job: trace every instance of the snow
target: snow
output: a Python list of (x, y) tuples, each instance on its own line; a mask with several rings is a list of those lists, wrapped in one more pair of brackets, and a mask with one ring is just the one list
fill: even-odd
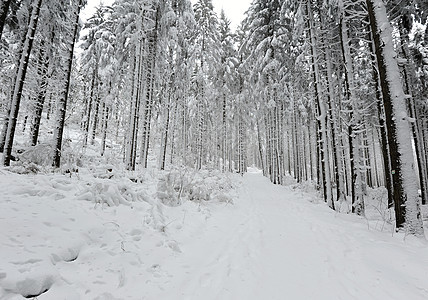
[[(60, 175), (56, 174), (19, 175), (0, 168), (0, 187), (3, 192), (0, 199), (0, 299), (22, 299), (33, 296), (40, 300), (49, 299), (299, 299), (413, 299), (428, 299), (428, 246), (425, 240), (399, 233), (394, 234), (369, 220), (349, 214), (339, 214), (330, 209), (312, 193), (296, 187), (275, 186), (257, 170), (253, 169), (242, 178), (237, 175), (222, 180), (219, 174), (210, 177), (194, 175), (197, 179), (189, 181), (202, 186), (203, 177), (207, 187), (224, 188), (224, 181), (236, 187), (225, 191), (218, 199), (191, 201), (183, 187), (181, 202), (179, 206), (166, 206), (156, 198), (164, 181), (171, 177), (163, 174), (144, 174), (136, 184), (125, 177), (113, 176), (92, 178), (87, 174)], [(98, 199), (88, 196), (89, 185), (102, 184), (97, 191)], [(105, 195), (115, 195), (122, 201), (115, 201)], [(221, 201), (226, 195), (234, 201)]]

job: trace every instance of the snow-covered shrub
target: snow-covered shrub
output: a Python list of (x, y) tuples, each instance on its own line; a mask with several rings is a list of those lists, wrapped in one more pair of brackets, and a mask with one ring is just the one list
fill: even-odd
[(36, 146), (33, 146), (19, 149), (17, 156), (14, 160), (17, 161), (9, 167), (8, 166), (8, 170), (14, 173), (21, 174), (35, 174), (40, 172), (42, 168), (50, 168), (52, 164), (52, 145), (44, 143), (46, 144), (40, 144)]
[(388, 208), (388, 194), (386, 188), (382, 187), (373, 189), (368, 187), (367, 194), (364, 200), (365, 201), (366, 213), (367, 217), (371, 219), (376, 219), (388, 223), (392, 223), (393, 213), (392, 209)]
[[(297, 191), (303, 195), (318, 195), (320, 198), (321, 196), (319, 193), (316, 188), (316, 182), (310, 181), (312, 180), (305, 181), (299, 182), (301, 183), (296, 183), (296, 180), (293, 178), (290, 179), (291, 176), (287, 175), (285, 181), (288, 181), (288, 184), (284, 184), (286, 185), (291, 189)], [(314, 197), (310, 197), (307, 199), (311, 199), (311, 202), (317, 202), (318, 198)]]
[(19, 156), (19, 160), (24, 164), (34, 164), (40, 166), (51, 166), (52, 164), (53, 145), (47, 143), (43, 143), (35, 146), (29, 147), (22, 153)]
[(170, 206), (176, 206), (181, 204), (183, 200), (196, 201), (196, 202), (205, 201), (216, 201), (228, 203), (232, 203), (232, 197), (229, 195), (230, 191), (234, 189), (234, 185), (228, 175), (216, 170), (202, 170), (198, 171), (193, 169), (185, 168), (174, 168), (161, 177), (159, 179), (157, 187), (157, 196), (161, 201), (163, 203)]
[(198, 183), (198, 184), (191, 188), (189, 190), (188, 197), (189, 195), (189, 200), (194, 201), (209, 201), (211, 198), (211, 192), (203, 183), (199, 182)]
[(126, 205), (130, 205), (134, 202), (139, 201), (147, 201), (148, 197), (144, 190), (139, 188), (138, 185), (133, 183), (125, 178), (115, 180), (111, 180), (98, 178), (93, 178), (92, 180), (88, 181), (81, 191), (76, 195), (78, 199), (85, 200), (101, 204), (106, 204), (109, 206), (117, 206), (121, 204)]
[(157, 186), (157, 197), (163, 204), (171, 206), (177, 206), (181, 204), (181, 198), (186, 191), (187, 193), (188, 187), (192, 180), (192, 177), (190, 176), (191, 172), (188, 168), (174, 168), (163, 176), (159, 178)]
[(283, 185), (288, 186), (296, 184), (297, 182), (295, 178), (288, 174), (285, 174), (283, 178), (283, 183), (284, 181)]
[(63, 144), (63, 147), (61, 157), (62, 166), (61, 169), (66, 171), (69, 170), (78, 170), (79, 168), (84, 166), (84, 161), (86, 161), (82, 152), (75, 146), (73, 146), (72, 142), (70, 139), (66, 139)]
[(11, 172), (18, 174), (35, 174), (40, 172), (40, 170), (38, 166), (33, 163), (24, 164), (20, 162), (18, 164), (8, 167), (7, 169)]
[(90, 172), (94, 177), (102, 179), (110, 179), (114, 177), (115, 176), (114, 167), (114, 166), (106, 164), (101, 164), (103, 165), (94, 166), (96, 165), (91, 165), (89, 168)]

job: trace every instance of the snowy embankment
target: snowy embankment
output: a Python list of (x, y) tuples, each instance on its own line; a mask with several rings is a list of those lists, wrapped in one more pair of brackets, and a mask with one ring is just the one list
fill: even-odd
[[(333, 212), (322, 203), (317, 204), (312, 195), (288, 188), (273, 185), (259, 173), (246, 174), (237, 190), (231, 189), (221, 194), (208, 193), (199, 180), (183, 182), (184, 174), (165, 175), (160, 182), (148, 175), (133, 182), (126, 178), (108, 179), (110, 170), (106, 170), (104, 175), (87, 181), (89, 174), (72, 175), (71, 178), (59, 175), (18, 175), (0, 170), (0, 187), (3, 192), (0, 203), (0, 299), (21, 299), (39, 295), (37, 299), (229, 299), (409, 299), (416, 300), (428, 299), (428, 247), (425, 241), (385, 231), (362, 218)], [(218, 175), (204, 178), (206, 186), (227, 190)]]

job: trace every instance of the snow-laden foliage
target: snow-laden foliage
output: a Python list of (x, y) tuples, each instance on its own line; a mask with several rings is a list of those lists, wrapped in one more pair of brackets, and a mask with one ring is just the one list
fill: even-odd
[(165, 171), (163, 176), (159, 180), (157, 187), (157, 197), (165, 204), (171, 206), (181, 205), (185, 201), (193, 201), (197, 202), (206, 201), (210, 201), (232, 203), (233, 201), (229, 196), (231, 192), (235, 187), (229, 177), (218, 171), (212, 170), (203, 170), (197, 171), (187, 168), (175, 168), (170, 171)]

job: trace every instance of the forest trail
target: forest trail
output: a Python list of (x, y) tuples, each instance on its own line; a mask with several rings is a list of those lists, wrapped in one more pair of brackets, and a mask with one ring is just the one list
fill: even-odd
[[(377, 231), (370, 231), (362, 219), (347, 215), (336, 215), (323, 204), (315, 205), (299, 193), (283, 187), (273, 185), (259, 173), (249, 173), (244, 176), (243, 186), (233, 208), (211, 216), (207, 221), (206, 227), (193, 237), (183, 250), (182, 255), (167, 263), (176, 273), (170, 273), (170, 280), (156, 299), (330, 299), (415, 299), (428, 299), (428, 285), (425, 280), (428, 270), (428, 255), (424, 254), (425, 261), (419, 261), (414, 255), (416, 250), (425, 251), (405, 244)], [(155, 299), (150, 296), (145, 299)]]
[[(426, 241), (381, 230), (382, 224), (376, 225), (356, 216), (336, 213), (309, 193), (290, 187), (274, 185), (259, 173), (254, 171), (244, 175), (238, 189), (230, 193), (234, 203), (214, 201), (185, 201), (178, 207), (163, 206), (155, 199), (139, 202), (133, 202), (132, 206), (107, 206), (79, 200), (79, 195), (86, 195), (82, 185), (85, 181), (67, 179), (62, 176), (38, 176), (0, 175), (0, 188), (4, 193), (0, 202), (0, 254), (0, 299), (22, 299), (37, 295), (38, 300), (77, 300), (81, 299), (110, 300), (307, 300), (385, 300), (428, 300), (428, 246)], [(149, 180), (143, 188), (157, 185)], [(105, 191), (110, 195), (112, 186)]]

